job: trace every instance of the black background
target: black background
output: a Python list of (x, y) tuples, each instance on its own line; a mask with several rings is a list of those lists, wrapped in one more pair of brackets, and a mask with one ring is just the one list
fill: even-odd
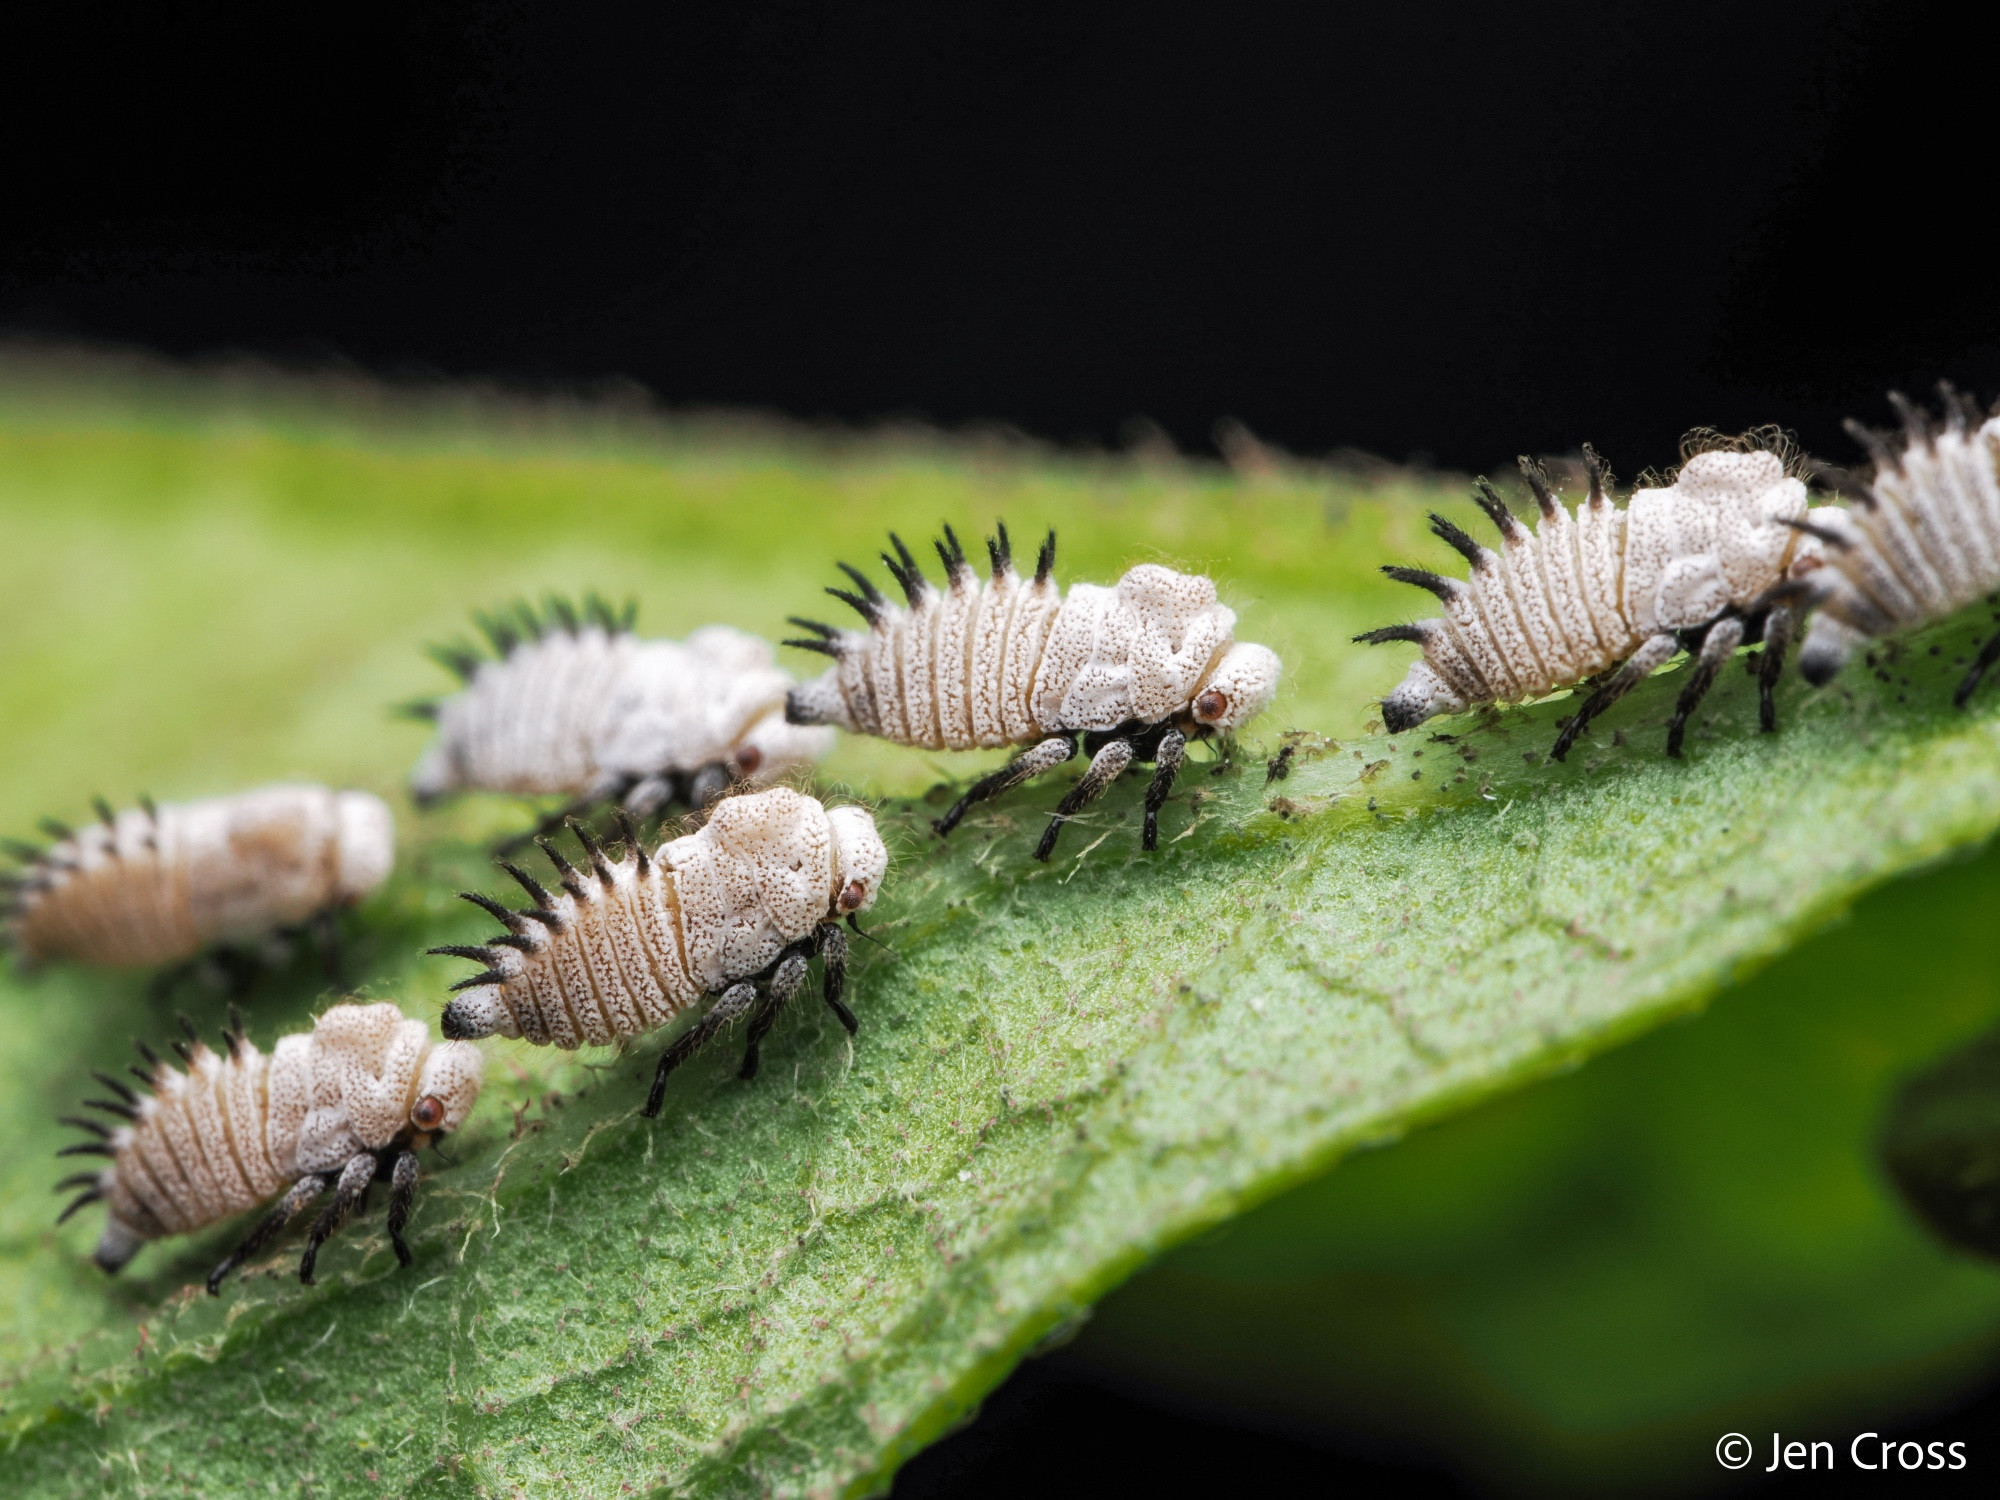
[(1881, 391), (1949, 377), (1989, 394), (2000, 384), (2000, 290), (1992, 273), (1992, 26), (1922, 3), (1325, 6), (1315, 15), (1123, 8), (392, 4), (353, 0), (339, 7), (65, 4), (6, 23), (0, 111), (9, 168), (0, 189), (0, 330), (135, 343), (181, 355), (232, 351), (558, 385), (629, 376), (673, 404), (749, 404), (810, 417), (1004, 421), (1056, 440), (1113, 443), (1143, 414), (1198, 451), (1225, 414), (1301, 452), (1347, 447), (1471, 468), (1593, 439), (1625, 473), (1669, 460), (1684, 428), (1785, 422), (1829, 457), (1849, 454), (1842, 415), (1885, 416)]
[[(1993, 24), (1920, 3), (1321, 6), (1315, 15), (1125, 8), (395, 4), (356, 0), (340, 6), (36, 5), (0, 24), (0, 332), (140, 345), (180, 356), (232, 353), (565, 388), (630, 377), (672, 405), (751, 404), (806, 418), (1001, 421), (1062, 442), (1121, 443), (1142, 414), (1198, 452), (1225, 415), (1299, 452), (1348, 447), (1476, 469), (1594, 439), (1625, 473), (1670, 461), (1684, 428), (1784, 422), (1823, 454), (1847, 456), (1842, 415), (1883, 416), (1882, 391), (1950, 378), (1990, 396), (2000, 384), (2000, 284), (1995, 277)], [(1062, 1491), (1420, 1490), (1445, 1478), (1150, 1409), (1055, 1363), (1016, 1376), (978, 1424), (916, 1460), (897, 1487), (904, 1496)], [(1961, 1438), (1996, 1415), (1991, 1401), (1944, 1423)]]

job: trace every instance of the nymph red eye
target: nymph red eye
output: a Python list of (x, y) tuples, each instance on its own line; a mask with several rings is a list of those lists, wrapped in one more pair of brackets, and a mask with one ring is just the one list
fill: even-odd
[(862, 906), (867, 897), (866, 889), (860, 881), (849, 881), (843, 890), (839, 898), (840, 909), (845, 912), (854, 912)]
[(437, 1130), (445, 1120), (446, 1111), (444, 1103), (436, 1096), (427, 1095), (417, 1101), (411, 1112), (412, 1123), (419, 1129), (427, 1132)]
[(1216, 722), (1227, 714), (1229, 707), (1229, 700), (1225, 694), (1214, 688), (1205, 691), (1197, 697), (1193, 706), (1195, 717), (1202, 722)]
[(736, 770), (740, 776), (747, 777), (758, 771), (763, 764), (764, 756), (760, 748), (754, 745), (744, 745), (737, 748), (732, 755), (732, 760)]

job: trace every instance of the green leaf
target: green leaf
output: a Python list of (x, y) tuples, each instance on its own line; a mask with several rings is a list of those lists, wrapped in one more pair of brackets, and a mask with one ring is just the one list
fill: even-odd
[(1851, 1438), (1921, 1420), (1992, 1377), (2000, 1318), (2000, 1267), (1931, 1234), (1908, 1208), (1892, 1172), (1959, 1237), (1990, 1236), (1996, 1115), (1993, 1033), (2000, 997), (1990, 938), (2000, 893), (2000, 846), (1870, 893), (1842, 925), (1789, 953), (1730, 994), (1696, 1025), (1668, 1026), (1567, 1076), (1491, 1101), (1385, 1151), (1367, 1153), (1171, 1253), (1106, 1299), (1066, 1355), (1130, 1388), (1255, 1420), (1406, 1442), (1506, 1492), (1695, 1493), (1715, 1483), (1715, 1441), (1731, 1430), (1755, 1436), (1764, 1467), (1771, 1433), (1833, 1441), (1845, 1471)]
[[(1980, 622), (1958, 622), (1821, 695), (1787, 688), (1780, 736), (1757, 736), (1752, 683), (1730, 673), (1680, 764), (1660, 755), (1671, 673), (1619, 706), (1565, 767), (1543, 763), (1560, 702), (1387, 741), (1362, 725), (1407, 654), (1346, 646), (1352, 632), (1423, 608), (1371, 568), (1424, 557), (1422, 503), (1472, 508), (1430, 487), (1299, 469), (1256, 476), (910, 441), (833, 443), (538, 412), (462, 414), (414, 399), (386, 415), (340, 392), (258, 394), (248, 406), (138, 385), (106, 397), (17, 369), (0, 408), (1, 626), (13, 660), (0, 686), (0, 823), (79, 811), (89, 794), (184, 796), (292, 774), (394, 790), (425, 734), (384, 708), (445, 686), (418, 644), (457, 635), (470, 608), (549, 588), (637, 595), (654, 634), (722, 619), (768, 633), (896, 529), (1060, 526), (1062, 577), (1107, 579), (1145, 557), (1213, 571), (1242, 624), (1287, 659), (1287, 691), (1233, 763), (1191, 763), (1154, 857), (1137, 855), (1137, 779), (1072, 828), (1051, 867), (1027, 857), (1059, 786), (1018, 794), (939, 845), (926, 831), (934, 781), (990, 764), (850, 742), (826, 772), (855, 789), (906, 793), (880, 812), (898, 861), (853, 979), (858, 1041), (803, 1005), (775, 1033), (753, 1086), (720, 1050), (677, 1074), (660, 1121), (636, 1118), (656, 1049), (584, 1058), (496, 1045), (487, 1098), (419, 1197), (414, 1271), (396, 1272), (376, 1209), (331, 1246), (314, 1290), (291, 1280), (292, 1244), (214, 1302), (196, 1287), (230, 1230), (149, 1251), (116, 1283), (88, 1268), (89, 1215), (51, 1231), (52, 1118), (132, 1034), (162, 1031), (137, 979), (61, 966), (1, 986), (0, 1121), (15, 1149), (0, 1168), (0, 1409), (17, 1493), (301, 1489), (320, 1495), (667, 1487), (698, 1494), (867, 1489), (961, 1416), (1013, 1363), (1157, 1252), (1320, 1171), (1348, 1151), (1575, 1061), (1702, 1002), (1890, 875), (1989, 834), (2000, 817), (2000, 719), (1950, 709), (1948, 685)], [(404, 825), (398, 878), (361, 912), (354, 961), (363, 989), (431, 1018), (459, 967), (416, 954), (483, 930), (455, 888), (501, 889), (479, 849), (524, 810), (476, 799)], [(309, 1015), (319, 983), (303, 959), (258, 997), (252, 1032), (265, 1040)], [(1306, 731), (1287, 779), (1266, 787), (1263, 763), (1284, 728)]]

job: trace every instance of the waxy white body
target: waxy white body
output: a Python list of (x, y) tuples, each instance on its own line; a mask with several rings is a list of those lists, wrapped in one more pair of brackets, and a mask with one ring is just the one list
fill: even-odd
[(65, 956), (108, 965), (147, 965), (191, 958), (210, 945), (251, 938), (362, 898), (385, 880), (394, 861), (394, 823), (388, 806), (371, 794), (306, 785), (274, 785), (226, 797), (117, 812), (111, 823), (90, 824), (48, 850), (29, 870), (6, 930), (10, 940), (31, 962)]
[(552, 922), (516, 916), (511, 925), (524, 946), (501, 946), (484, 955), (497, 979), (465, 989), (447, 1008), (444, 1027), (451, 1037), (498, 1035), (569, 1049), (635, 1037), (666, 1025), (702, 1000), (768, 968), (785, 949), (829, 922), (871, 905), (887, 867), (887, 853), (868, 810), (858, 807), (826, 808), (810, 797), (783, 787), (722, 798), (699, 831), (665, 843), (647, 860), (628, 849), (620, 860), (599, 859), (592, 870), (578, 870), (545, 910)]
[[(1234, 611), (1219, 602), (1212, 580), (1150, 563), (1131, 568), (1113, 587), (1073, 584), (1066, 596), (1050, 576), (1022, 580), (1008, 561), (983, 580), (961, 557), (950, 560), (944, 591), (919, 576), (908, 608), (877, 598), (868, 630), (827, 633), (837, 665), (793, 691), (793, 721), (826, 723), (920, 748), (961, 749), (1033, 744), (1051, 736), (1182, 718), (1218, 729), (1234, 729), (1269, 706), (1279, 677), (1279, 659), (1265, 647), (1233, 641)], [(1219, 708), (1210, 715), (1195, 711), (1206, 693)]]
[(1788, 523), (1809, 519), (1806, 488), (1773, 452), (1709, 451), (1689, 458), (1670, 486), (1636, 490), (1621, 511), (1597, 483), (1574, 514), (1544, 493), (1536, 530), (1503, 516), (1501, 552), (1480, 549), (1467, 580), (1425, 578), (1441, 594), (1444, 616), (1416, 624), (1424, 654), (1383, 702), (1387, 727), (1398, 733), (1435, 715), (1536, 698), (1578, 684), (1649, 649), (1662, 662), (1677, 649), (1673, 637), (1754, 605), (1775, 586), (1818, 558), (1818, 543)]
[(683, 642), (641, 639), (628, 631), (589, 624), (575, 630), (555, 629), (512, 646), (502, 659), (479, 662), (466, 689), (438, 705), (438, 734), (412, 774), (412, 794), (422, 801), (466, 788), (524, 794), (603, 795), (650, 778), (722, 764), (738, 779), (761, 781), (822, 758), (832, 746), (831, 732), (789, 725), (783, 710), (793, 679), (775, 664), (769, 643), (726, 626), (706, 626)]
[(455, 1130), (474, 1105), (484, 1072), (480, 1052), (468, 1042), (434, 1042), (426, 1024), (405, 1018), (391, 1003), (335, 1005), (319, 1017), (312, 1031), (283, 1037), (268, 1056), (241, 1039), (223, 1056), (198, 1043), (189, 1050), (185, 1074), (163, 1062), (152, 1072), (152, 1094), (136, 1100), (136, 1120), (110, 1133), (113, 1158), (96, 1183), (109, 1212), (95, 1258), (108, 1271), (123, 1265), (145, 1241), (192, 1231), (267, 1203), (306, 1175), (338, 1171), (360, 1153), (382, 1150), (413, 1131), (411, 1113), (418, 1100), (433, 1097), (445, 1106), (435, 1132)]
[[(1809, 576), (1815, 610), (1800, 656), (1801, 671), (1814, 683), (1828, 681), (1863, 641), (1942, 619), (2000, 587), (2000, 413), (1980, 422), (1978, 413), (1947, 391), (1944, 424), (1936, 427), (1904, 402), (1907, 429), (1901, 449), (1893, 451), (1876, 439), (1876, 471), (1852, 507), (1816, 517), (1827, 537), (1822, 567)], [(1976, 674), (1959, 693), (1962, 702), (1978, 679)]]

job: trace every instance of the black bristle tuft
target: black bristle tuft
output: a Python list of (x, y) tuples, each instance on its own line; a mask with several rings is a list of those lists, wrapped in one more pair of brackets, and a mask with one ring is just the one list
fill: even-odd
[(561, 916), (552, 910), (538, 909), (521, 910), (516, 915), (520, 918), (538, 923), (553, 932), (563, 931), (564, 925)]
[(602, 846), (584, 823), (573, 817), (565, 820), (567, 825), (579, 840), (600, 883), (608, 890), (615, 887), (615, 872), (608, 860)]
[(497, 968), (491, 968), (481, 973), (461, 980), (448, 987), (452, 993), (482, 986), (504, 984), (508, 977)]
[(573, 636), (580, 632), (581, 623), (574, 607), (566, 596), (550, 594), (546, 600), (546, 607), (549, 615), (564, 631)]
[(539, 946), (532, 938), (516, 933), (509, 933), (497, 936), (489, 940), (490, 945), (509, 947), (524, 953), (535, 953)]
[(1399, 624), (1379, 628), (1352, 637), (1353, 643), (1374, 644), (1397, 642), (1425, 643), (1428, 633), (1424, 626), (1417, 624)]
[(862, 596), (858, 596), (846, 590), (835, 587), (827, 587), (825, 592), (856, 610), (871, 627), (877, 624), (880, 618), (879, 607)]
[(482, 658), (477, 652), (462, 644), (433, 645), (426, 648), (427, 654), (459, 678), (462, 683), (470, 684), (482, 663)]
[(1505, 541), (1513, 542), (1520, 528), (1519, 523), (1485, 477), (1480, 475), (1475, 481), (1474, 500), (1493, 523)]
[(88, 1098), (82, 1101), (82, 1107), (101, 1111), (127, 1121), (136, 1121), (137, 1113), (132, 1105), (121, 1102)]
[(97, 1121), (78, 1116), (61, 1116), (56, 1123), (81, 1129), (103, 1140), (108, 1140), (112, 1133), (111, 1129)]
[(517, 627), (503, 614), (489, 614), (484, 611), (475, 611), (473, 617), (474, 623), (491, 644), (497, 657), (504, 660), (521, 644), (522, 637)]
[(1432, 532), (1450, 545), (1475, 568), (1483, 566), (1491, 558), (1492, 554), (1451, 521), (1437, 513), (1431, 513), (1430, 518)]
[(1544, 519), (1554, 520), (1560, 507), (1546, 472), (1541, 464), (1527, 455), (1521, 455), (1516, 459), (1522, 475), (1535, 497), (1540, 513)]
[(137, 799), (138, 804), (151, 822), (157, 824), (159, 815), (156, 803), (149, 794), (141, 793)]
[(580, 880), (580, 871), (547, 839), (538, 837), (535, 841), (559, 872), (559, 885), (574, 899), (581, 901), (586, 900), (586, 894)]
[(38, 827), (45, 835), (58, 842), (70, 840), (74, 836), (73, 831), (67, 824), (50, 817), (43, 817), (38, 822)]
[(392, 717), (434, 723), (438, 720), (442, 705), (435, 699), (415, 699), (392, 705), (390, 711)]
[(1844, 430), (1865, 450), (1880, 472), (1893, 470), (1898, 466), (1896, 456), (1883, 435), (1850, 417), (1843, 422)]
[(133, 1045), (145, 1063), (156, 1069), (161, 1065), (162, 1060), (144, 1040), (135, 1038)]
[(1931, 418), (1925, 410), (1911, 401), (1900, 392), (1893, 390), (1887, 393), (1887, 398), (1903, 424), (1905, 434), (1913, 446), (1929, 446), (1933, 440), (1934, 434)]
[(548, 890), (537, 880), (524, 870), (508, 861), (499, 861), (499, 867), (520, 885), (526, 894), (540, 906), (546, 907), (552, 905), (552, 897)]
[(0, 848), (23, 866), (30, 866), (40, 863), (44, 853), (40, 847), (18, 839), (6, 838), (0, 840)]
[(649, 857), (645, 849), (641, 832), (636, 820), (628, 809), (621, 807), (617, 811), (617, 820), (629, 854), (635, 859), (638, 874), (642, 879), (648, 875), (650, 867)]
[(1038, 552), (1035, 581), (1038, 585), (1047, 582), (1052, 574), (1056, 556), (1056, 532), (1052, 527), (1047, 534)]
[(1450, 600), (1459, 586), (1453, 581), (1427, 570), (1415, 569), (1392, 564), (1383, 566), (1381, 570), (1385, 575), (1397, 581), (1423, 588), (1444, 600)]
[(127, 1103), (136, 1104), (139, 1098), (120, 1080), (100, 1070), (92, 1070), (90, 1076), (99, 1083), (117, 1095)]
[(993, 578), (997, 581), (1012, 565), (1011, 540), (1004, 523), (996, 520), (996, 537), (988, 538), (987, 543)]
[(482, 946), (452, 944), (431, 947), (424, 951), (430, 956), (443, 956), (461, 958), (489, 965), (497, 961), (497, 956), (489, 948)]
[(52, 1185), (51, 1191), (57, 1193), (74, 1190), (79, 1187), (95, 1185), (99, 1181), (100, 1173), (93, 1171), (84, 1171), (67, 1175)]
[(840, 632), (830, 625), (796, 616), (787, 617), (787, 623), (810, 632), (826, 640), (836, 639)]
[(173, 1039), (169, 1044), (171, 1049), (179, 1058), (185, 1068), (192, 1069), (193, 1065), (193, 1060), (187, 1043), (180, 1039)]
[(102, 1193), (94, 1187), (85, 1191), (69, 1203), (59, 1214), (55, 1223), (59, 1227), (78, 1211), (89, 1204), (102, 1200)]
[(58, 1158), (76, 1156), (96, 1156), (115, 1159), (116, 1151), (106, 1142), (93, 1140), (71, 1144), (60, 1149), (54, 1153)]
[(99, 795), (92, 798), (92, 807), (102, 825), (112, 832), (116, 831), (116, 815), (105, 798)]
[(486, 895), (473, 892), (461, 892), (459, 897), (483, 909), (512, 931), (518, 932), (522, 930), (522, 917)]
[(821, 639), (785, 638), (779, 644), (823, 655), (838, 662), (844, 658), (844, 653), (837, 643)]
[(1582, 445), (1582, 453), (1589, 485), (1589, 500), (1593, 503), (1604, 502), (1611, 477), (1609, 466), (1592, 444), (1587, 442)]

